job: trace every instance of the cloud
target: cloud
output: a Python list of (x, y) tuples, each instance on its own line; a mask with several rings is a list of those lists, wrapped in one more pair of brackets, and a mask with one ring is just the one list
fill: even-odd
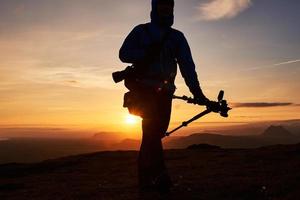
[(232, 107), (237, 108), (257, 108), (270, 107), (287, 106), (291, 106), (295, 105), (295, 104), (287, 102), (278, 102), (274, 103), (262, 102), (252, 102), (250, 103), (235, 103), (231, 104)]
[(247, 71), (258, 70), (268, 68), (273, 68), (279, 66), (287, 65), (296, 63), (300, 62), (300, 59), (294, 59), (296, 60), (291, 60), (283, 62), (273, 64), (264, 66), (259, 66), (248, 68), (242, 71)]
[(200, 13), (199, 14), (197, 19), (202, 20), (215, 21), (213, 20), (227, 19), (232, 18), (236, 16), (251, 6), (251, 0), (210, 0), (209, 2), (200, 4), (197, 8)]
[(295, 63), (300, 62), (300, 59), (296, 59), (298, 60), (292, 60), (288, 61), (275, 64), (273, 65), (275, 66), (279, 66), (288, 64), (292, 64)]

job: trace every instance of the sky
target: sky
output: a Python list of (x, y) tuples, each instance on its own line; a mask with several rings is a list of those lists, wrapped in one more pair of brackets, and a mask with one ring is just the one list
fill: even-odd
[[(122, 108), (123, 94), (127, 91), (123, 85), (113, 83), (111, 76), (112, 72), (124, 69), (127, 65), (121, 62), (118, 57), (118, 51), (128, 33), (138, 24), (149, 22), (150, 8), (150, 0), (134, 0), (118, 1), (96, 0), (0, 0), (0, 127), (59, 127), (83, 129), (93, 129), (101, 131), (135, 133), (140, 131), (140, 124), (131, 119), (126, 109)], [(221, 123), (237, 123), (294, 119), (300, 118), (300, 78), (300, 0), (175, 0), (175, 23), (173, 27), (184, 33), (190, 45), (201, 86), (206, 96), (214, 100), (221, 89), (225, 90), (225, 97), (234, 108), (230, 113), (230, 117), (225, 119), (213, 113), (200, 120), (203, 122), (217, 125)], [(171, 128), (205, 109), (174, 100), (171, 122)], [(179, 72), (176, 79), (177, 95), (191, 95)]]

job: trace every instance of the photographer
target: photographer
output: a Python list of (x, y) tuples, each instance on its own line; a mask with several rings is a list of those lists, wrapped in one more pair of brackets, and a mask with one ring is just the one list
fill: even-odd
[(176, 88), (174, 83), (177, 72), (177, 64), (188, 88), (198, 103), (205, 104), (209, 101), (204, 95), (200, 87), (190, 49), (186, 39), (181, 32), (172, 28), (174, 17), (174, 0), (152, 0), (151, 22), (146, 24), (142, 24), (135, 27), (126, 38), (120, 50), (119, 55), (121, 61), (127, 63), (132, 63), (134, 67), (124, 72), (125, 84), (130, 91), (125, 97), (124, 106), (128, 107), (134, 114), (140, 115), (143, 119), (142, 124), (143, 135), (139, 154), (138, 163), (139, 186), (142, 191), (150, 189), (155, 189), (162, 193), (168, 192), (172, 184), (171, 180), (167, 172), (164, 161), (162, 144), (161, 139), (164, 137), (169, 125), (172, 101), (172, 96)]

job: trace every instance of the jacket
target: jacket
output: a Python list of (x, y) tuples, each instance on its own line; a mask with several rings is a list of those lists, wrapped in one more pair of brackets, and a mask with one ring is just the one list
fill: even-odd
[[(126, 38), (119, 52), (119, 57), (122, 62), (129, 63), (136, 65), (147, 62), (147, 65), (141, 66), (146, 79), (158, 79), (164, 82), (174, 85), (175, 78), (177, 73), (177, 63), (186, 84), (193, 95), (196, 96), (202, 95), (202, 93), (195, 68), (190, 48), (186, 39), (183, 33), (170, 27), (163, 29), (153, 23), (148, 23), (146, 24), (140, 24), (133, 29)], [(158, 57), (154, 58), (150, 61), (146, 60), (149, 47), (153, 44), (161, 42), (165, 34), (168, 34), (162, 46)]]

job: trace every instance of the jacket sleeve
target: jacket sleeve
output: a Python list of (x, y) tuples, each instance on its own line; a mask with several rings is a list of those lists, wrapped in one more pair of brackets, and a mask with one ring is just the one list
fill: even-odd
[(141, 25), (138, 25), (130, 32), (123, 43), (119, 52), (119, 57), (122, 62), (127, 63), (136, 63), (143, 59), (145, 55), (145, 51), (144, 49), (140, 47), (139, 43), (140, 37), (142, 30)]
[(178, 39), (177, 59), (177, 61), (179, 65), (180, 71), (184, 79), (186, 84), (193, 95), (198, 97), (203, 95), (198, 79), (197, 74), (195, 70), (195, 65), (192, 56), (190, 48), (186, 39), (183, 33), (179, 32)]

